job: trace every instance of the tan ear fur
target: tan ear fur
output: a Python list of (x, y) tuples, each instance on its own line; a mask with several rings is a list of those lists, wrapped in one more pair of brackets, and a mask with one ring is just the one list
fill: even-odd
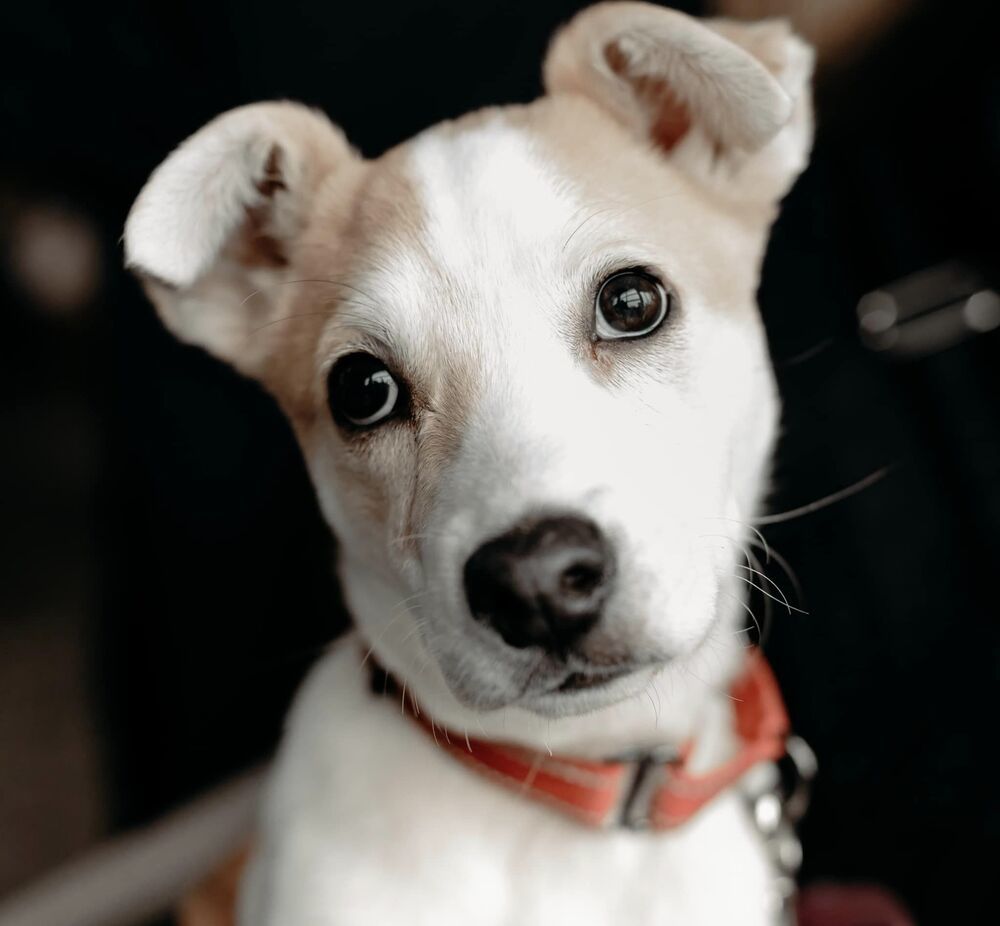
[(259, 349), (248, 336), (274, 316), (287, 296), (277, 284), (289, 277), (297, 240), (308, 223), (324, 188), (362, 163), (348, 145), (342, 133), (321, 114), (298, 104), (285, 102), (248, 105), (220, 115), (185, 141), (155, 170), (130, 211), (125, 230), (126, 265), (141, 276), (165, 323), (181, 340), (198, 345), (252, 374)]
[(726, 20), (699, 21), (675, 11), (645, 3), (602, 3), (582, 11), (554, 37), (544, 64), (545, 87), (550, 94), (570, 93), (586, 95), (638, 135), (659, 148), (677, 166), (720, 194), (739, 200), (777, 201), (806, 162), (812, 135), (809, 83), (812, 67), (812, 50), (792, 34), (784, 20), (749, 24)]

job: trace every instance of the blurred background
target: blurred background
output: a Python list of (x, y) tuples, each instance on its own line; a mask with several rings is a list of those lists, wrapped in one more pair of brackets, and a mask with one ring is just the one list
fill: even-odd
[[(0, 900), (113, 835), (147, 823), (270, 754), (292, 693), (306, 668), (346, 622), (330, 570), (335, 547), (320, 519), (291, 434), (270, 398), (220, 364), (168, 337), (121, 260), (120, 234), (129, 205), (149, 173), (175, 144), (222, 110), (249, 101), (290, 96), (324, 108), (366, 155), (375, 155), (428, 124), (489, 103), (529, 100), (539, 93), (540, 60), (551, 31), (585, 3), (550, 0), (389, 2), (34, 2), (5, 7), (0, 110), (6, 141), (0, 148), (0, 430)], [(819, 50), (814, 163), (787, 199), (766, 263), (760, 300), (786, 406), (770, 511), (794, 510), (889, 465), (889, 475), (845, 501), (765, 527), (766, 537), (794, 570), (808, 616), (775, 614), (765, 645), (785, 689), (794, 724), (818, 752), (821, 771), (806, 824), (804, 880), (878, 881), (902, 897), (921, 923), (986, 922), (1000, 840), (993, 758), (1000, 658), (996, 577), (1000, 561), (1000, 183), (1000, 65), (985, 3), (906, 0), (722, 0), (673, 4), (689, 12), (789, 16)], [(774, 562), (771, 576), (789, 591), (795, 585)]]

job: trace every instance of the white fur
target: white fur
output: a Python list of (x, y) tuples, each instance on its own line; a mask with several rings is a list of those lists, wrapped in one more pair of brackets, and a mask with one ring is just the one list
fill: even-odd
[[(399, 701), (371, 697), (365, 671), (358, 668), (367, 647), (354, 637), (342, 641), (312, 673), (291, 716), (284, 749), (276, 767), (263, 820), (266, 837), (242, 899), (241, 926), (381, 926), (386, 923), (435, 926), (605, 926), (611, 924), (709, 926), (724, 924), (760, 926), (774, 922), (769, 905), (771, 873), (738, 792), (723, 795), (681, 830), (666, 835), (588, 829), (488, 781), (434, 748), (432, 740), (401, 713)], [(614, 721), (613, 711), (600, 720)], [(653, 714), (646, 704), (647, 725)]]
[[(302, 159), (300, 150), (290, 151), (282, 146), (286, 134), (297, 130), (321, 137), (326, 144), (345, 146), (341, 133), (320, 114), (296, 104), (258, 104), (237, 108), (215, 119), (188, 139), (156, 170), (131, 209), (126, 226), (127, 264), (178, 288), (189, 287), (211, 269), (232, 232), (246, 219), (246, 210), (260, 204), (266, 198), (257, 187), (271, 153), (278, 149), (282, 156), (281, 170), (286, 186), (299, 189), (318, 165)], [(302, 229), (302, 210), (287, 207), (278, 222), (289, 237)]]
[[(460, 567), (476, 546), (539, 508), (583, 510), (618, 544), (619, 588), (608, 607), (607, 644), (643, 647), (658, 661), (706, 646), (727, 651), (722, 640), (732, 629), (716, 626), (741, 606), (719, 591), (719, 576), (732, 571), (738, 547), (719, 540), (720, 534), (740, 540), (739, 526), (753, 515), (776, 409), (760, 326), (749, 311), (732, 323), (711, 313), (712, 267), (698, 267), (699, 236), (681, 223), (671, 233), (671, 272), (683, 288), (686, 343), (663, 347), (671, 374), (664, 377), (644, 369), (609, 390), (565, 346), (565, 332), (590, 319), (593, 303), (579, 303), (591, 270), (601, 264), (655, 262), (659, 255), (644, 242), (644, 223), (656, 220), (656, 211), (639, 221), (594, 223), (563, 246), (582, 214), (571, 185), (523, 132), (492, 122), (454, 137), (430, 134), (416, 142), (410, 160), (428, 217), (425, 250), (416, 255), (393, 245), (356, 284), (383, 308), (376, 317), (359, 307), (345, 312), (331, 328), (391, 332), (394, 352), (445, 377), (475, 368), (481, 395), (471, 410), (461, 445), (443, 474), (417, 544), (397, 544), (411, 497), (401, 492), (389, 524), (388, 562), (397, 567), (374, 575), (370, 526), (343, 507), (351, 492), (339, 477), (334, 433), (321, 434), (305, 451), (323, 509), (344, 543), (341, 574), (345, 595), (384, 664), (409, 682), (442, 722), (469, 723), (469, 716), (449, 692), (473, 686), (477, 695), (511, 704), (520, 679), (535, 667), (534, 654), (513, 650), (466, 617)], [(536, 702), (525, 704), (525, 729), (549, 730)], [(638, 673), (618, 686), (618, 695), (642, 691), (650, 673)], [(441, 274), (462, 282), (455, 294), (440, 293)], [(635, 466), (648, 469), (648, 478), (618, 478)], [(719, 677), (724, 679), (736, 660), (726, 655)], [(661, 477), (651, 472), (660, 460), (667, 460)], [(668, 197), (665, 211), (676, 209), (678, 198)], [(475, 719), (493, 730), (490, 716)], [(566, 736), (577, 749), (590, 745)], [(582, 698), (577, 711), (595, 706)], [(410, 608), (396, 605), (418, 595)]]
[[(792, 98), (753, 54), (681, 13), (642, 3), (604, 3), (591, 8), (586, 16), (579, 16), (555, 39), (546, 64), (546, 85), (550, 91), (580, 90), (582, 80), (589, 91), (597, 89), (604, 104), (625, 116), (639, 131), (646, 132), (655, 120), (645, 100), (633, 93), (627, 82), (644, 79), (666, 83), (676, 97), (686, 105), (710, 137), (721, 144), (753, 152), (771, 140), (788, 121), (793, 107)], [(621, 59), (620, 74), (614, 71), (606, 53), (613, 49)]]
[[(320, 113), (295, 103), (266, 103), (240, 107), (217, 117), (181, 144), (154, 172), (129, 212), (124, 235), (126, 265), (143, 275), (165, 323), (181, 339), (201, 346), (251, 375), (262, 343), (250, 335), (273, 317), (283, 294), (273, 292), (274, 283), (288, 275), (270, 268), (244, 266), (226, 250), (254, 210), (259, 210), (263, 228), (273, 238), (290, 243), (301, 234), (315, 195), (334, 167), (351, 157), (344, 135)], [(267, 195), (259, 187), (273, 158), (284, 187)]]
[[(740, 665), (745, 617), (736, 563), (764, 487), (779, 408), (754, 292), (774, 206), (805, 162), (812, 130), (808, 99), (809, 52), (780, 24), (701, 23), (639, 3), (587, 10), (555, 41), (545, 68), (551, 96), (530, 110), (502, 110), (431, 130), (370, 166), (351, 153), (339, 132), (318, 115), (284, 103), (235, 111), (193, 136), (152, 176), (125, 228), (128, 262), (155, 280), (149, 288), (168, 326), (265, 382), (289, 411), (325, 516), (340, 540), (339, 577), (358, 631), (319, 662), (297, 700), (274, 772), (241, 905), (240, 926), (362, 926), (369, 924), (759, 924), (772, 923), (770, 865), (736, 788), (668, 834), (592, 831), (497, 786), (441, 753), (392, 700), (370, 693), (364, 659), (368, 649), (440, 725), (461, 733), (594, 758), (694, 738), (696, 770), (722, 762), (734, 748), (728, 685)], [(615, 587), (580, 660), (611, 654), (635, 664), (632, 674), (600, 689), (568, 695), (553, 690), (570, 669), (535, 649), (514, 649), (467, 613), (461, 567), (475, 547), (539, 510), (578, 511), (600, 526), (617, 552)], [(338, 357), (360, 349), (384, 352), (420, 396), (420, 420), (371, 433), (360, 451), (323, 406), (325, 376)], [(602, 274), (637, 264), (655, 269), (678, 297), (662, 331), (640, 344), (593, 342), (593, 289)], [(608, 69), (607, 44), (625, 55), (631, 76), (671, 80), (695, 117), (690, 133), (668, 154), (648, 144), (649, 101)], [(233, 245), (251, 215), (289, 256), (287, 269), (247, 261)], [(285, 287), (298, 276), (324, 278), (332, 265), (339, 276), (325, 291)], [(260, 184), (278, 149), (281, 186), (265, 195)], [(394, 210), (397, 192), (414, 199), (404, 214)], [(586, 153), (569, 126), (587, 125)], [(254, 337), (265, 321), (273, 337)]]
[[(702, 396), (694, 404), (674, 382), (642, 377), (609, 392), (567, 354), (560, 335), (573, 323), (568, 304), (538, 298), (539, 267), (555, 293), (573, 291), (589, 262), (616, 255), (629, 231), (611, 221), (581, 234), (568, 254), (561, 248), (580, 216), (572, 185), (520, 131), (492, 122), (453, 138), (430, 133), (416, 142), (409, 162), (424, 197), (428, 257), (397, 250), (356, 281), (365, 293), (387, 296), (377, 319), (356, 308), (337, 323), (355, 329), (388, 328), (398, 354), (443, 362), (474, 355), (487, 388), (437, 494), (412, 571), (403, 560), (396, 574), (358, 554), (370, 543), (346, 513), (329, 444), (305, 447), (324, 510), (343, 540), (341, 578), (349, 606), (380, 661), (407, 683), (409, 693), (441, 724), (457, 731), (597, 757), (697, 736), (700, 768), (722, 761), (732, 746), (726, 685), (741, 657), (739, 586), (727, 577), (735, 558), (734, 539), (756, 505), (762, 457), (773, 431), (773, 390), (757, 326), (711, 318), (700, 361), (689, 364), (688, 387)], [(592, 923), (627, 922), (764, 923), (770, 915), (768, 869), (739, 795), (728, 795), (686, 828), (670, 835), (597, 834), (507, 793), (447, 758), (390, 703), (366, 693), (360, 643), (345, 643), (316, 670), (293, 716), (264, 820), (265, 843), (243, 907), (246, 926), (292, 923)], [(469, 684), (501, 690), (522, 658), (465, 616), (458, 568), (475, 545), (541, 504), (583, 509), (619, 542), (624, 576), (607, 622), (616, 636), (683, 659), (632, 676), (567, 717), (544, 699), (493, 710), (470, 709), (454, 692)], [(668, 479), (615, 480), (624, 461), (670, 459)], [(463, 282), (461, 303), (434, 295), (441, 270)], [(694, 284), (687, 288), (689, 317), (702, 312)], [(712, 422), (699, 417), (704, 404), (729, 411)], [(737, 458), (725, 446), (744, 425)]]

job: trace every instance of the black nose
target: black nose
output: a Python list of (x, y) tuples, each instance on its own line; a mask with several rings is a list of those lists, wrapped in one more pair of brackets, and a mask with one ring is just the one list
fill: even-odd
[(604, 536), (592, 522), (577, 517), (563, 516), (526, 521), (508, 532), (482, 545), (468, 559), (464, 568), (465, 590), (472, 616), (494, 627), (509, 645), (520, 648), (537, 645), (554, 652), (563, 652), (598, 622), (609, 589), (613, 571), (612, 555)]

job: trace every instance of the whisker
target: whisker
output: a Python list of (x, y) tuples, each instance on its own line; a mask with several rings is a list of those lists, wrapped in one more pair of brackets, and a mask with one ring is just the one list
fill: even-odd
[(709, 537), (722, 539), (727, 541), (737, 548), (737, 550), (743, 554), (745, 558), (750, 559), (750, 553), (748, 548), (733, 538), (728, 535), (722, 534), (700, 534), (698, 539)]
[(796, 574), (786, 559), (772, 547), (771, 550), (772, 557), (779, 565), (793, 585), (797, 599), (805, 604), (803, 592), (801, 585)]
[(599, 209), (592, 213), (579, 223), (565, 240), (562, 245), (562, 250), (565, 251), (573, 237), (585, 226), (591, 221), (601, 215), (610, 212), (617, 204), (613, 204)]
[(654, 727), (658, 729), (659, 725), (659, 713), (656, 705), (652, 697), (649, 692), (649, 687), (648, 684), (644, 689), (644, 693), (649, 701), (654, 714)]
[(656, 697), (658, 708), (660, 713), (662, 713), (662, 702), (660, 693), (658, 688), (656, 684), (656, 677), (654, 674), (650, 679), (650, 684), (654, 693)]
[(278, 281), (268, 286), (253, 290), (241, 303), (241, 307), (255, 297), (276, 287), (297, 284), (321, 284), (337, 286), (351, 290), (371, 301), (365, 306), (374, 311), (378, 300), (374, 297), (355, 286), (346, 282), (320, 278), (303, 278), (298, 279)]
[(623, 205), (617, 202), (594, 211), (577, 226), (566, 239), (562, 246), (563, 252), (574, 236), (585, 226), (594, 219), (613, 210), (617, 206), (622, 206), (611, 218), (618, 218), (630, 211), (641, 208), (659, 200), (675, 196), (675, 192), (667, 192), (646, 199), (639, 202)]
[[(762, 637), (762, 631), (761, 626), (755, 614), (748, 604), (739, 597), (730, 592), (721, 588), (718, 590), (740, 604), (747, 612), (757, 630), (758, 638)], [(737, 633), (744, 633), (746, 630), (741, 630)]]
[(441, 532), (427, 531), (423, 532), (401, 535), (390, 541), (392, 545), (402, 544), (414, 540), (433, 538), (444, 539), (453, 538), (458, 535), (450, 532)]
[(777, 583), (763, 572), (750, 566), (746, 566), (742, 564), (737, 564), (737, 568), (743, 568), (756, 575), (775, 589), (781, 600), (781, 602), (789, 611), (794, 610), (799, 611), (799, 613), (807, 614), (808, 612), (790, 605), (786, 596), (783, 591)]
[(414, 594), (400, 600), (393, 607), (393, 612), (403, 607), (413, 601), (417, 600), (430, 594), (431, 590), (428, 588), (415, 593)]
[(738, 524), (750, 531), (757, 539), (765, 552), (765, 562), (769, 561), (770, 553), (770, 549), (768, 544), (762, 533), (750, 523), (736, 519), (720, 516), (707, 516), (706, 519), (717, 520), (722, 520)]
[(832, 493), (808, 504), (779, 513), (759, 517), (755, 519), (755, 524), (762, 525), (780, 523), (804, 516), (827, 507), (852, 496), (860, 492), (884, 478), (896, 465), (889, 465), (879, 469), (860, 480), (842, 489)]
[(364, 668), (372, 654), (376, 645), (381, 642), (387, 632), (397, 620), (399, 620), (405, 613), (405, 611), (399, 611), (385, 624), (373, 643), (371, 643), (359, 667)]
[(316, 317), (323, 316), (328, 317), (334, 314), (332, 310), (297, 313), (271, 320), (250, 330), (249, 334), (254, 335), (267, 328), (280, 323), (300, 318), (309, 317)]
[(730, 692), (721, 690), (718, 687), (707, 682), (692, 671), (688, 665), (682, 663), (682, 668), (685, 674), (699, 682), (711, 691), (721, 695), (724, 695), (731, 700), (737, 700)]
[(786, 602), (787, 600), (783, 601), (765, 589), (743, 576), (742, 576), (733, 573), (731, 577), (744, 582), (775, 602), (780, 603), (791, 613), (793, 611), (806, 615), (809, 613)]
[(830, 336), (819, 341), (808, 348), (798, 353), (779, 361), (775, 361), (775, 368), (784, 368), (804, 362), (823, 352), (836, 342), (836, 337)]

